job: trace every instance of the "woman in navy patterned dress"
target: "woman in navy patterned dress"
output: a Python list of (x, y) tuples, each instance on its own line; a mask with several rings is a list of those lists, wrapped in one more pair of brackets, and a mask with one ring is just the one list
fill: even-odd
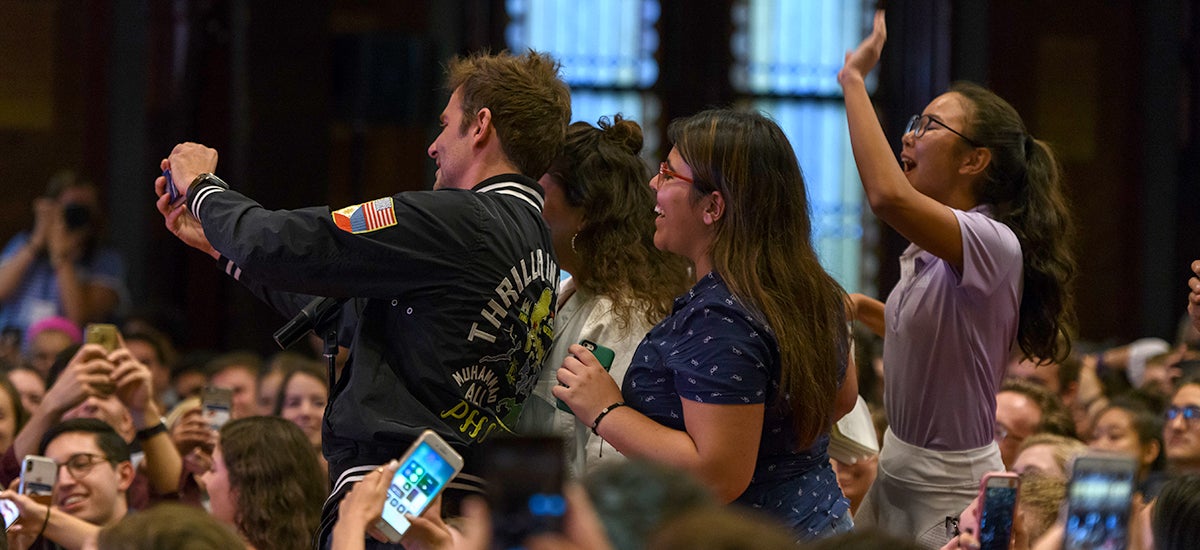
[(853, 372), (847, 373), (848, 341), (843, 290), (820, 266), (810, 240), (811, 231), (804, 181), (791, 145), (775, 122), (757, 114), (714, 109), (671, 123), (668, 133), (674, 146), (650, 184), (657, 192), (655, 246), (687, 258), (695, 265), (696, 285), (676, 300), (672, 314), (650, 331), (637, 350), (620, 389), (585, 348), (573, 345), (559, 372), (555, 395), (565, 401), (579, 418), (623, 454), (655, 460), (687, 470), (711, 487), (722, 500), (756, 507), (785, 521), (802, 540), (850, 530), (849, 504), (838, 487), (827, 456), (828, 433), (834, 420), (853, 406), (856, 389)]

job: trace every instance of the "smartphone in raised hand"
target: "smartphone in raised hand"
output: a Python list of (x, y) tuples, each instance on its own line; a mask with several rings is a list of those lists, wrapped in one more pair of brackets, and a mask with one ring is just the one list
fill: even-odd
[(1128, 526), (1137, 465), (1133, 458), (1118, 454), (1090, 451), (1075, 458), (1072, 463), (1070, 480), (1067, 491), (1067, 510), (1063, 544), (1063, 550), (1122, 549), (1127, 547), (1129, 538)]
[(446, 441), (431, 430), (425, 430), (404, 455), (388, 489), (381, 518), (374, 526), (393, 543), (398, 543), (411, 524), (404, 514), (421, 515), (448, 483), (463, 467), (463, 459)]
[(43, 456), (31, 455), (26, 455), (22, 461), (18, 492), (28, 496), (39, 503), (46, 504), (50, 503), (53, 490), (57, 480), (58, 466), (54, 460)]
[(231, 418), (233, 390), (226, 388), (207, 386), (202, 393), (202, 415), (214, 431), (219, 431), (224, 424)]

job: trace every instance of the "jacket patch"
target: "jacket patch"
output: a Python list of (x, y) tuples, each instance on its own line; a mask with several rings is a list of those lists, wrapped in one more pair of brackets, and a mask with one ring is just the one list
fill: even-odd
[(340, 229), (353, 234), (365, 233), (393, 226), (397, 224), (394, 210), (392, 197), (386, 197), (369, 202), (343, 208), (332, 213), (333, 220)]

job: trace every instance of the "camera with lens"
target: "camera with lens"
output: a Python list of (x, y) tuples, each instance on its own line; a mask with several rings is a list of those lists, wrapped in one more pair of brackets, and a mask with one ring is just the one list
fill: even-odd
[(91, 210), (86, 206), (79, 204), (68, 204), (63, 207), (63, 214), (64, 220), (68, 228), (74, 230), (79, 229), (87, 225), (91, 222), (92, 216)]

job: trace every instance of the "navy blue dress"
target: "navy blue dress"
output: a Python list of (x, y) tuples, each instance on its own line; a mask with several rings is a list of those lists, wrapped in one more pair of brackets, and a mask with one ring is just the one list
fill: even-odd
[[(779, 390), (780, 362), (777, 342), (763, 320), (752, 315), (749, 309), (733, 296), (720, 276), (713, 271), (700, 280), (690, 291), (676, 299), (672, 314), (650, 331), (639, 346), (624, 379), (622, 391), (628, 405), (669, 428), (685, 431), (681, 399), (712, 404), (766, 404), (763, 429), (753, 478), (747, 490), (734, 501), (755, 508), (783, 520), (802, 539), (811, 539), (850, 529), (849, 503), (839, 488), (827, 454), (828, 434), (820, 436), (810, 448), (797, 449), (790, 408), (772, 405)], [(845, 361), (838, 365), (840, 379), (845, 374)]]

